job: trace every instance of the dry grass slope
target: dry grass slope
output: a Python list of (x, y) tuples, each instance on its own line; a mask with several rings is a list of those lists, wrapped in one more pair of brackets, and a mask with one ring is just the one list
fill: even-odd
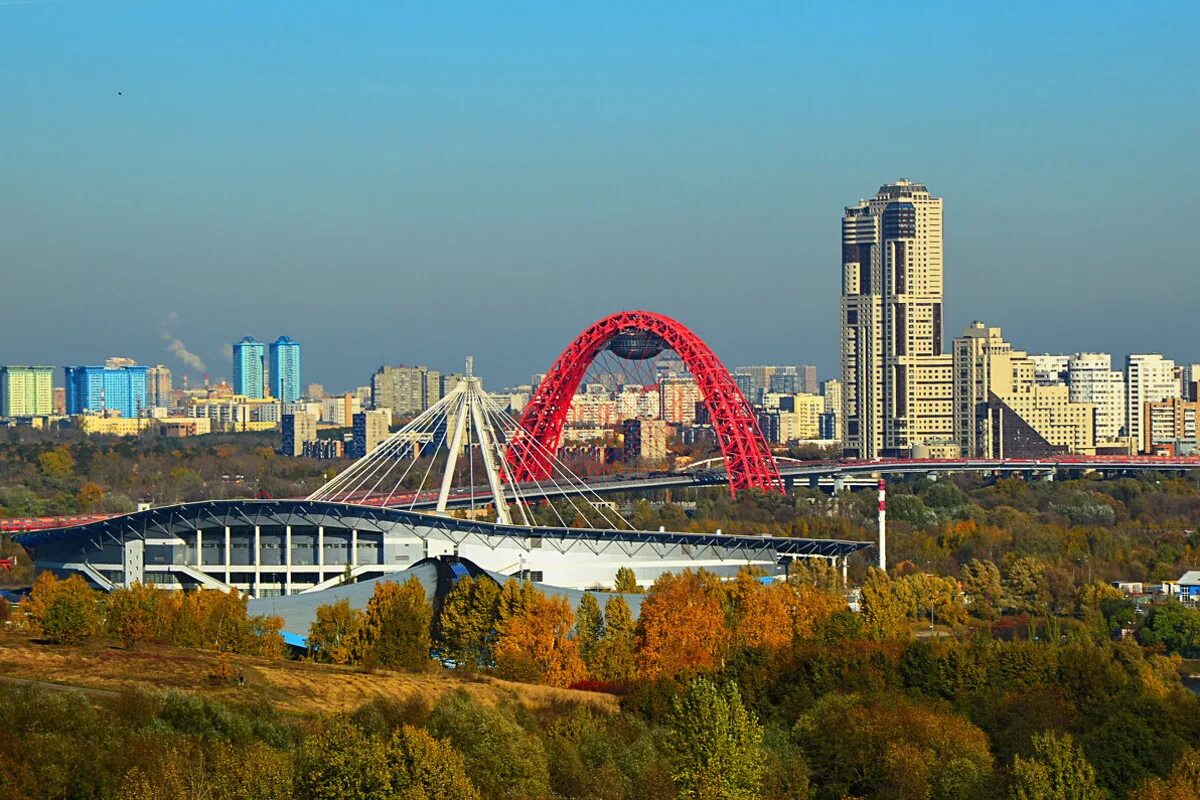
[(269, 702), (281, 711), (303, 714), (352, 710), (376, 698), (401, 700), (416, 694), (433, 702), (445, 692), (463, 689), (481, 703), (492, 704), (508, 700), (518, 701), (534, 709), (564, 703), (584, 703), (600, 710), (616, 710), (616, 699), (608, 695), (509, 682), (489, 677), (464, 677), (442, 669), (420, 674), (379, 671), (370, 674), (343, 667), (240, 656), (229, 656), (232, 672), (246, 675), (245, 687), (212, 677), (218, 672), (219, 655), (213, 652), (149, 645), (128, 650), (108, 642), (95, 641), (79, 646), (55, 646), (12, 635), (0, 640), (0, 676), (8, 679), (41, 681), (96, 690), (171, 689), (197, 692), (238, 703)]

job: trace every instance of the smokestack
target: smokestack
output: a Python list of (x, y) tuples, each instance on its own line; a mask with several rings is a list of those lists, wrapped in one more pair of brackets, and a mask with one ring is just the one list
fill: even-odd
[(878, 482), (878, 566), (880, 570), (886, 571), (886, 480), (881, 477)]

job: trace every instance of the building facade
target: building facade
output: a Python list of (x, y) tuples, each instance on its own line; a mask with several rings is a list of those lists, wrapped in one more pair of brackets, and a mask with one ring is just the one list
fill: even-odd
[(824, 381), (820, 385), (820, 393), (824, 399), (823, 415), (829, 417), (822, 425), (821, 439), (842, 440), (842, 424), (843, 394), (841, 381), (834, 379)]
[(975, 322), (953, 341), (952, 350), (955, 385), (954, 418), (955, 440), (964, 456), (1002, 458), (1039, 457), (1059, 452), (1090, 454), (1095, 450), (1095, 406), (1089, 403), (1072, 403), (1066, 384), (1045, 384), (1038, 381), (1038, 367), (1027, 353), (1015, 349), (1002, 337), (1000, 329)]
[(1077, 353), (1069, 357), (1067, 369), (1067, 381), (1070, 402), (1094, 404), (1095, 408), (1095, 434), (1097, 443), (1113, 443), (1121, 437), (1126, 427), (1126, 387), (1124, 373), (1112, 369), (1111, 355), (1106, 353)]
[(347, 455), (351, 457), (361, 457), (373, 450), (386, 439), (389, 434), (392, 415), (390, 409), (385, 408), (360, 412), (353, 415), (353, 426), (351, 446)]
[(1144, 421), (1146, 404), (1180, 398), (1182, 393), (1174, 361), (1159, 354), (1130, 354), (1126, 361), (1126, 385), (1127, 389), (1126, 412), (1129, 438), (1135, 447), (1143, 445), (1145, 441)]
[(622, 425), (623, 441), (623, 455), (626, 463), (647, 466), (660, 466), (664, 464), (667, 456), (668, 428), (667, 424), (660, 420), (635, 420), (626, 420)]
[(317, 417), (310, 414), (298, 413), (284, 414), (281, 425), (281, 448), (283, 456), (298, 457), (303, 455), (305, 443), (317, 441)]
[(1138, 447), (1142, 453), (1154, 455), (1183, 456), (1197, 454), (1197, 417), (1200, 412), (1200, 403), (1172, 398), (1164, 400), (1147, 402), (1144, 407), (1141, 429), (1143, 435)]
[(262, 398), (266, 395), (265, 372), (266, 367), (265, 356), (265, 345), (248, 336), (233, 345), (232, 373), (233, 377), (233, 390), (235, 394), (250, 398)]
[(174, 406), (172, 390), (172, 374), (170, 368), (160, 364), (147, 369), (146, 401), (150, 408), (170, 408)]
[(282, 402), (287, 403), (298, 401), (302, 395), (301, 372), (301, 345), (284, 334), (269, 345), (269, 375), (274, 397)]
[(700, 389), (692, 378), (667, 378), (659, 383), (660, 403), (660, 418), (665, 422), (687, 426), (696, 423), (696, 407), (703, 399)]
[(54, 413), (53, 367), (43, 366), (11, 366), (0, 366), (0, 418), (48, 416)]
[(882, 186), (874, 198), (846, 208), (842, 221), (841, 361), (843, 392), (843, 447), (847, 456), (861, 458), (910, 454), (914, 445), (948, 441), (953, 435), (953, 388), (950, 355), (943, 352), (943, 302), (942, 199), (933, 197), (924, 185), (903, 180)]
[(65, 366), (66, 411), (68, 415), (96, 414), (109, 415), (115, 412), (126, 418), (137, 418), (147, 407), (146, 385), (148, 368), (143, 366), (123, 366), (115, 368), (104, 366)]
[(397, 416), (407, 416), (419, 413), (442, 398), (440, 373), (424, 366), (410, 367), (401, 366), (397, 367), (384, 365), (372, 376), (371, 387), (372, 406), (377, 409), (388, 408)]

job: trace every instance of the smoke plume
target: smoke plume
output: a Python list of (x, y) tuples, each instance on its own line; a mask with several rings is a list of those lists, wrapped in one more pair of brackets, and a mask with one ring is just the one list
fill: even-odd
[(182, 363), (193, 370), (202, 373), (208, 371), (205, 363), (200, 357), (190, 351), (182, 341), (174, 336), (172, 330), (178, 322), (178, 314), (172, 310), (159, 325), (160, 336), (167, 344), (167, 349)]

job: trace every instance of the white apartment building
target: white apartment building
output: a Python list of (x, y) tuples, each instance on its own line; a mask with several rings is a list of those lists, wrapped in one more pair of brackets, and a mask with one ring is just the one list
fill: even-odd
[(1035, 379), (1038, 384), (1046, 386), (1065, 385), (1071, 356), (1063, 354), (1033, 354), (1028, 356), (1035, 368)]
[(1096, 407), (1095, 418), (1095, 434), (1097, 442), (1112, 442), (1118, 439), (1126, 426), (1126, 387), (1124, 373), (1112, 369), (1111, 355), (1106, 353), (1078, 353), (1069, 357), (1067, 368), (1067, 379), (1070, 401), (1077, 403), (1091, 403)]
[(924, 185), (904, 180), (882, 186), (875, 197), (846, 208), (842, 222), (841, 362), (843, 390), (843, 449), (848, 456), (864, 458), (909, 454), (913, 446), (949, 440), (953, 434), (953, 386), (950, 355), (943, 352), (943, 298), (942, 199), (931, 196)]
[(1181, 386), (1176, 374), (1176, 367), (1173, 360), (1165, 358), (1160, 354), (1130, 354), (1126, 361), (1127, 402), (1126, 407), (1127, 432), (1135, 446), (1144, 440), (1143, 424), (1146, 404), (1181, 397)]

